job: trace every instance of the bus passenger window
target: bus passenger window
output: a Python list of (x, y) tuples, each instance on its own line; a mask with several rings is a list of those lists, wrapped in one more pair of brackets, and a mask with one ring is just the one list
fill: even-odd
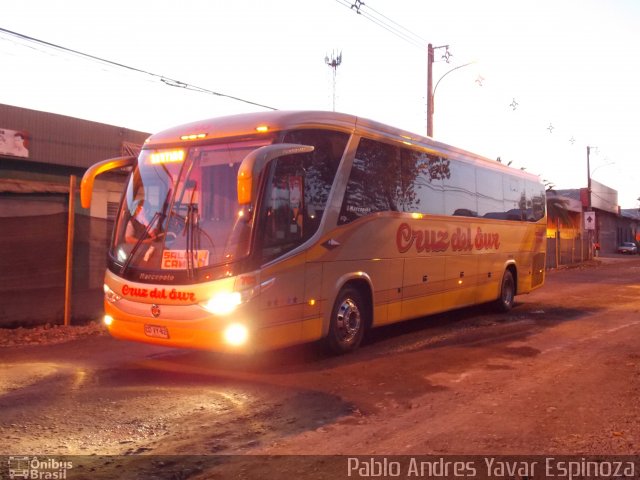
[(496, 219), (506, 219), (506, 215), (504, 206), (503, 187), (503, 176), (501, 172), (481, 168), (477, 170), (477, 178), (476, 176), (478, 199), (478, 216)]
[(445, 158), (419, 151), (406, 148), (402, 148), (402, 162), (401, 169), (403, 196), (403, 212), (410, 212), (427, 213), (440, 215), (444, 214), (444, 196), (442, 183), (444, 179), (450, 177), (449, 167), (450, 161)]
[(326, 130), (304, 129), (289, 131), (283, 137), (283, 143), (293, 143), (313, 146), (315, 151), (297, 155), (304, 172), (304, 203), (305, 207), (303, 213), (304, 240), (309, 239), (317, 230), (322, 219), (333, 182), (349, 136), (342, 132)]
[(529, 181), (526, 183), (527, 193), (528, 210), (527, 221), (537, 221), (545, 217), (546, 195), (544, 187), (534, 182)]
[(525, 220), (526, 208), (526, 193), (524, 180), (510, 175), (505, 175), (503, 184), (504, 204), (507, 220), (520, 221)]
[(372, 213), (388, 211), (399, 211), (403, 205), (403, 192), (401, 183), (400, 162), (400, 148), (364, 138), (360, 142), (354, 159), (339, 218), (339, 224), (345, 224)]
[(472, 216), (477, 216), (478, 208), (476, 192), (476, 170), (474, 166), (461, 161), (451, 161), (450, 166), (450, 177), (443, 180), (443, 187), (445, 191), (445, 210), (447, 215)]

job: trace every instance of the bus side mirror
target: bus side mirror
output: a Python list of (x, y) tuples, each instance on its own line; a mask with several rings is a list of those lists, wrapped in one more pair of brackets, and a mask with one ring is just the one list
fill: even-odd
[(261, 147), (250, 153), (243, 160), (238, 171), (237, 182), (237, 186), (238, 202), (241, 207), (246, 207), (250, 209), (256, 198), (258, 185), (257, 180), (264, 169), (273, 159), (283, 156), (288, 155), (312, 152), (314, 148), (313, 146), (296, 144), (275, 144)]
[(93, 185), (96, 177), (105, 172), (134, 165), (136, 161), (136, 157), (132, 156), (126, 157), (118, 157), (102, 161), (91, 166), (82, 177), (80, 190), (82, 207), (86, 209), (90, 207), (93, 190)]

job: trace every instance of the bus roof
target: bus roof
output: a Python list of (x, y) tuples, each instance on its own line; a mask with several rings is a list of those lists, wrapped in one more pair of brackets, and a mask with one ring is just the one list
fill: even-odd
[(426, 150), (431, 153), (440, 154), (473, 163), (480, 163), (485, 167), (501, 170), (539, 181), (538, 176), (521, 170), (508, 167), (504, 164), (426, 137), (372, 120), (344, 113), (323, 111), (274, 111), (240, 114), (206, 119), (170, 128), (152, 135), (146, 140), (144, 148), (157, 148), (165, 145), (185, 142), (184, 136), (205, 134), (207, 140), (219, 138), (252, 136), (258, 134), (258, 127), (267, 127), (268, 131), (274, 132), (284, 130), (303, 128), (329, 128), (367, 136), (375, 139), (391, 141)]

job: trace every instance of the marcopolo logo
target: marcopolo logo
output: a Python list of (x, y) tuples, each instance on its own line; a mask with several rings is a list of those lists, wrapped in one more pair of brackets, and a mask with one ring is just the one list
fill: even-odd
[(9, 479), (21, 479), (58, 480), (67, 479), (67, 471), (73, 468), (72, 461), (63, 461), (53, 458), (32, 456), (10, 456), (8, 460)]

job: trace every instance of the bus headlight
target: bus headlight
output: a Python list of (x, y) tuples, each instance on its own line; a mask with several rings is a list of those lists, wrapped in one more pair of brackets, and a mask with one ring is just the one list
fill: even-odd
[(241, 303), (242, 298), (240, 292), (218, 292), (209, 300), (200, 305), (208, 311), (217, 315), (227, 315), (233, 312)]
[(243, 345), (247, 341), (249, 334), (247, 327), (243, 325), (238, 323), (234, 323), (229, 325), (224, 331), (224, 340), (229, 344), (234, 346), (238, 346)]
[(112, 325), (114, 318), (109, 315), (105, 315), (103, 319), (103, 322), (107, 327)]

